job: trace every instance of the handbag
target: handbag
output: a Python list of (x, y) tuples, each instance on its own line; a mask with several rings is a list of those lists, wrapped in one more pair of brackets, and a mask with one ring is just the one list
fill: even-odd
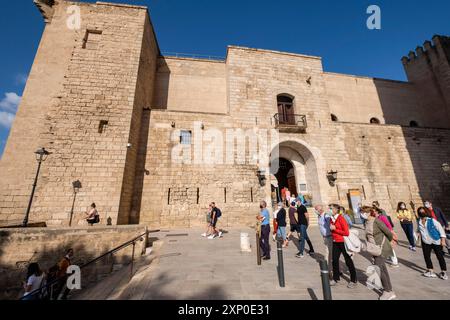
[(366, 224), (366, 240), (367, 238), (366, 247), (366, 251), (374, 257), (378, 257), (382, 255), (382, 251), (385, 241), (386, 237), (384, 235), (381, 245), (377, 245), (374, 238), (373, 233), (373, 226), (374, 220), (372, 220), (372, 221)]

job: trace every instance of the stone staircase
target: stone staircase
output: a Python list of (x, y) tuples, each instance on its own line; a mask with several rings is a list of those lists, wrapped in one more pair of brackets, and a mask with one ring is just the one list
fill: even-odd
[(310, 221), (310, 227), (314, 227), (318, 226), (318, 217), (316, 213), (315, 212), (314, 208), (308, 208), (308, 210)]

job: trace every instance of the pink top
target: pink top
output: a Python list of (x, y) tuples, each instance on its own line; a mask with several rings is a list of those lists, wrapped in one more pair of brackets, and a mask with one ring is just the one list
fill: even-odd
[(378, 219), (382, 221), (388, 228), (391, 232), (393, 230), (392, 226), (386, 216), (380, 215), (379, 215)]

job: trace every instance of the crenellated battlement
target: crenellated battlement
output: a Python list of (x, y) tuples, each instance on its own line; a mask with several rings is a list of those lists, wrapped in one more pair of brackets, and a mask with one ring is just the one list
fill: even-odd
[(436, 35), (432, 37), (432, 41), (428, 41), (428, 40), (424, 42), (423, 46), (417, 46), (415, 51), (410, 51), (407, 56), (402, 57), (401, 61), (405, 66), (409, 64), (413, 63), (418, 59), (432, 55), (444, 53), (445, 51), (444, 44), (450, 43), (450, 37), (440, 35)]
[(55, 5), (55, 0), (33, 0), (34, 3), (37, 7), (41, 13), (46, 23), (50, 23), (53, 16), (54, 10), (53, 6)]

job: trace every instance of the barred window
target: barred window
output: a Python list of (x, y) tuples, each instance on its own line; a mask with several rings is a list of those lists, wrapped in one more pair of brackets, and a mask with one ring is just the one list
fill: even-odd
[(192, 139), (192, 131), (184, 130), (183, 129), (180, 133), (180, 143), (186, 145), (191, 145)]

